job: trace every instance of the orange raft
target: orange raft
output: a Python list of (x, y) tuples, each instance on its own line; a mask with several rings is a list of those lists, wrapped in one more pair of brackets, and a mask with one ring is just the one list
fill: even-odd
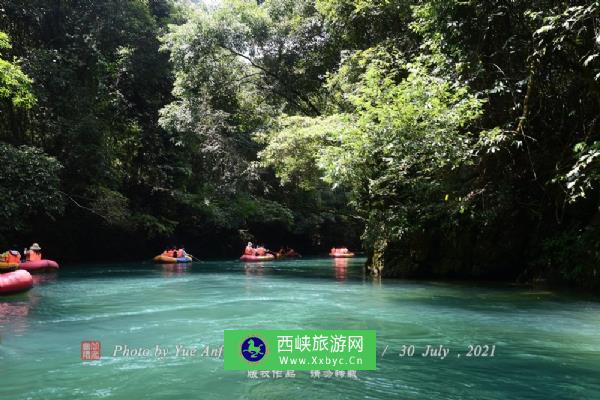
[(355, 256), (355, 254), (351, 252), (347, 252), (349, 253), (329, 253), (330, 256), (336, 258), (350, 258)]
[(162, 256), (164, 255), (159, 255), (153, 258), (154, 262), (159, 263), (171, 264), (178, 263), (191, 263), (193, 259), (189, 256), (181, 257), (174, 258), (176, 257)]
[(0, 275), (0, 295), (12, 294), (28, 290), (33, 286), (33, 279), (31, 275), (28, 271), (22, 270), (17, 270), (17, 271), (6, 273)]

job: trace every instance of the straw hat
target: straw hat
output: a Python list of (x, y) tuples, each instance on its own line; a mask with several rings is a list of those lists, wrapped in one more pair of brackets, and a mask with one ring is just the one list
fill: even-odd
[(30, 248), (30, 250), (38, 251), (42, 249), (41, 248), (38, 243), (34, 243)]

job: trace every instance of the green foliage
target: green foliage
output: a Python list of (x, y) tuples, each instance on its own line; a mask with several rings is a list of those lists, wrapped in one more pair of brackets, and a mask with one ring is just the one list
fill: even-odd
[[(31, 90), (32, 81), (22, 70), (19, 65), (13, 62), (0, 58), (0, 99), (6, 99), (10, 100), (13, 106), (23, 108), (31, 108), (35, 103), (35, 98)], [(5, 51), (11, 49), (10, 39), (6, 33), (0, 31), (0, 51)]]
[(550, 277), (558, 281), (563, 281), (573, 285), (582, 286), (589, 286), (598, 280), (600, 276), (600, 233), (597, 227), (592, 227), (576, 231), (571, 230), (563, 232), (545, 240), (543, 244), (543, 251), (540, 262), (547, 271), (543, 271), (545, 276), (550, 275)]
[(125, 196), (118, 192), (105, 187), (93, 187), (88, 190), (88, 196), (91, 198), (90, 203), (90, 211), (99, 216), (108, 224), (124, 227), (129, 223), (129, 217), (131, 212), (128, 208), (128, 200)]
[(143, 233), (144, 237), (151, 239), (162, 238), (172, 236), (179, 222), (163, 218), (157, 218), (151, 215), (145, 214), (134, 214), (128, 221), (139, 231)]
[(9, 36), (5, 33), (4, 32), (0, 32), (0, 49), (2, 50), (11, 49), (12, 47)]
[[(334, 187), (341, 185), (352, 189), (357, 209), (367, 222), (367, 237), (370, 244), (385, 225), (387, 239), (400, 239), (406, 231), (422, 229), (425, 221), (440, 215), (423, 213), (423, 202), (439, 203), (437, 213), (447, 212), (446, 206), (439, 201), (450, 189), (447, 180), (454, 170), (473, 161), (475, 140), (466, 128), (481, 114), (481, 103), (464, 87), (431, 74), (420, 58), (411, 63), (397, 64), (392, 53), (380, 48), (357, 52), (340, 67), (339, 74), (330, 77), (329, 86), (338, 92), (333, 96), (342, 98), (348, 113), (313, 119), (285, 116), (275, 131), (260, 139), (268, 145), (260, 154), (264, 162), (273, 167), (285, 183), (295, 177), (299, 184), (306, 186), (317, 181), (319, 175)], [(347, 79), (351, 69), (358, 66), (361, 71), (352, 79)]]
[(398, 44), (402, 42), (408, 42), (411, 34), (408, 28), (411, 15), (411, 5), (415, 2), (404, 0), (316, 0), (316, 7), (327, 23), (326, 28), (333, 41), (340, 42), (344, 49), (348, 50), (365, 49), (393, 39)]
[(0, 234), (13, 233), (26, 227), (36, 218), (51, 218), (60, 215), (64, 206), (64, 200), (59, 190), (59, 174), (62, 166), (56, 159), (45, 154), (40, 150), (32, 147), (22, 146), (17, 147), (0, 143), (0, 185), (3, 189), (0, 193), (0, 217), (3, 222)]
[[(58, 158), (63, 166), (59, 179), (67, 204), (60, 228), (83, 242), (91, 234), (81, 226), (94, 225), (98, 236), (117, 237), (121, 235), (159, 240), (182, 235), (192, 238), (203, 235), (218, 242), (217, 231), (225, 240), (217, 246), (230, 246), (239, 231), (263, 230), (265, 225), (275, 232), (297, 235), (319, 235), (324, 214), (340, 199), (329, 195), (323, 185), (312, 191), (280, 186), (272, 173), (255, 163), (259, 147), (251, 138), (268, 127), (281, 112), (318, 115), (325, 101), (322, 85), (325, 74), (339, 62), (339, 52), (334, 41), (327, 40), (324, 24), (312, 1), (270, 0), (259, 5), (253, 1), (232, 0), (208, 9), (194, 4), (168, 0), (122, 2), (114, 0), (63, 3), (18, 0), (4, 5), (0, 11), (0, 28), (19, 40), (11, 49), (6, 36), (0, 36), (3, 53), (15, 58), (32, 79), (28, 83), (37, 100), (29, 113), (0, 103), (0, 141), (35, 146)], [(17, 102), (21, 101), (11, 85), (6, 84), (6, 94)]]
[[(263, 137), (257, 141), (264, 146), (272, 124), (278, 123), (277, 116), (282, 112), (288, 112), (299, 121), (304, 118), (296, 114), (318, 115), (323, 101), (322, 77), (337, 61), (338, 53), (331, 50), (329, 41), (323, 40), (323, 23), (310, 1), (273, 0), (258, 4), (252, 1), (231, 0), (223, 3), (213, 10), (196, 9), (185, 23), (171, 28), (162, 38), (164, 51), (168, 51), (175, 71), (174, 100), (160, 111), (160, 124), (172, 137), (175, 145), (185, 149), (185, 162), (192, 167), (181, 199), (183, 207), (190, 207), (194, 216), (190, 223), (198, 229), (205, 223), (219, 230), (242, 231), (250, 235), (249, 228), (260, 229), (261, 224), (300, 234), (316, 234), (322, 220), (320, 214), (330, 205), (321, 203), (324, 187), (307, 176), (297, 180), (303, 184), (280, 186), (263, 164), (255, 162), (259, 148), (253, 137)], [(310, 212), (298, 212), (308, 202), (315, 205)], [(278, 153), (285, 151), (286, 143), (281, 143)], [(297, 219), (302, 214), (310, 223)], [(283, 171), (276, 171), (285, 180)], [(305, 196), (299, 192), (311, 192)]]
[[(171, 0), (121, 2), (110, 0), (87, 2), (56, 3), (44, 0), (20, 1), (5, 3), (0, 12), (0, 28), (19, 40), (5, 51), (20, 60), (19, 64), (31, 79), (25, 81), (37, 100), (28, 113), (0, 103), (0, 141), (34, 146), (55, 157), (64, 166), (59, 176), (66, 203), (65, 214), (56, 224), (56, 229), (67, 232), (64, 241), (69, 241), (69, 235), (77, 236), (74, 240), (84, 242), (110, 233), (147, 234), (158, 231), (167, 234), (173, 230), (157, 228), (142, 217), (138, 226), (132, 216), (152, 214), (157, 221), (167, 220), (171, 207), (162, 203), (161, 193), (164, 186), (170, 187), (180, 170), (170, 161), (178, 156), (170, 144), (168, 136), (157, 126), (158, 110), (169, 100), (171, 79), (167, 55), (159, 53), (159, 36), (166, 28), (173, 5)], [(45, 226), (21, 220), (23, 227), (43, 234)], [(81, 228), (86, 225), (96, 226), (94, 232)]]
[(340, 143), (340, 133), (344, 128), (344, 123), (338, 114), (326, 117), (282, 116), (278, 121), (277, 125), (269, 131), (257, 133), (254, 139), (266, 147), (259, 152), (259, 158), (263, 167), (273, 167), (282, 184), (291, 184), (305, 190), (315, 190), (320, 187), (325, 166), (323, 164), (325, 153), (329, 147)]
[(586, 197), (586, 192), (592, 192), (600, 182), (600, 142), (597, 141), (588, 146), (583, 142), (575, 146), (574, 151), (576, 154), (576, 162), (570, 171), (565, 175), (566, 187), (569, 192), (569, 198), (572, 203), (580, 198)]
[[(598, 210), (598, 111), (600, 104), (598, 40), (594, 21), (600, 10), (598, 1), (555, 5), (544, 2), (514, 1), (510, 7), (494, 2), (428, 1), (419, 3), (321, 0), (317, 4), (333, 40), (343, 44), (342, 61), (338, 68), (329, 72), (326, 85), (329, 102), (325, 108), (326, 116), (317, 118), (281, 117), (268, 133), (257, 137), (267, 147), (260, 153), (262, 162), (273, 167), (282, 181), (308, 185), (321, 180), (352, 190), (351, 203), (366, 222), (365, 243), (382, 266), (387, 253), (392, 263), (407, 264), (411, 273), (457, 256), (462, 261), (453, 268), (468, 276), (472, 263), (489, 266), (487, 273), (503, 264), (513, 265), (515, 260), (533, 265), (543, 249), (542, 242), (550, 244), (561, 230), (590, 230)], [(591, 240), (558, 243), (564, 253), (579, 253), (581, 262), (589, 266)], [(571, 268), (562, 257), (563, 278), (582, 284), (590, 277), (584, 269)], [(407, 28), (403, 30), (386, 23), (391, 9), (412, 11), (395, 13)], [(446, 248), (441, 242), (476, 243), (470, 248)], [(359, 39), (357, 33), (375, 32), (370, 39)], [(516, 268), (503, 273), (516, 276)]]
[[(427, 275), (432, 273), (515, 278), (531, 270), (581, 284), (598, 281), (593, 270), (598, 218), (600, 139), (600, 45), (597, 25), (599, 1), (550, 2), (517, 0), (510, 3), (451, 0), (404, 1), (354, 0), (228, 0), (207, 6), (170, 0), (59, 2), (47, 0), (13, 0), (0, 7), (0, 80), (0, 142), (15, 154), (35, 152), (41, 160), (60, 160), (61, 169), (47, 168), (49, 177), (36, 170), (50, 195), (60, 188), (65, 195), (44, 204), (68, 203), (57, 228), (83, 243), (93, 235), (107, 239), (164, 240), (184, 238), (237, 251), (240, 239), (271, 235), (274, 240), (293, 237), (316, 246), (351, 242), (356, 229), (364, 228), (363, 241), (377, 273)], [(18, 205), (5, 205), (5, 215), (20, 232), (45, 230)], [(10, 183), (19, 194), (29, 191), (21, 177)], [(565, 240), (568, 231), (582, 240)], [(60, 207), (49, 206), (49, 214), (56, 215)], [(91, 234), (84, 226), (98, 227)]]

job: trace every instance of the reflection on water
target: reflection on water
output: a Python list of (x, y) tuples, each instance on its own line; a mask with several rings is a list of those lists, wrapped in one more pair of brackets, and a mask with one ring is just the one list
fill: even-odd
[[(0, 335), (15, 335), (17, 336), (25, 334), (29, 327), (29, 322), (28, 317), (30, 313), (35, 306), (42, 301), (42, 296), (37, 292), (33, 290), (6, 296), (0, 296)], [(32, 274), (33, 283), (34, 287), (57, 282), (57, 273), (52, 272), (50, 273), (36, 273)]]
[(28, 317), (33, 307), (40, 302), (41, 298), (39, 294), (27, 293), (23, 293), (9, 298), (0, 298), (0, 340), (2, 336), (11, 335), (19, 336), (25, 334), (29, 327), (29, 322)]
[(347, 258), (338, 258), (334, 257), (333, 259), (334, 263), (335, 277), (337, 281), (342, 281), (346, 280), (347, 276), (348, 260)]
[(40, 273), (32, 274), (33, 281), (33, 285), (35, 286), (45, 284), (54, 283), (58, 280), (57, 279), (58, 274), (54, 272), (49, 272), (51, 273)]
[(192, 263), (175, 263), (171, 264), (161, 264), (163, 276), (168, 277), (180, 276), (185, 274), (189, 272)]
[(19, 335), (25, 332), (27, 328), (27, 320), (26, 318), (30, 310), (30, 304), (27, 302), (0, 302), (0, 332), (4, 335), (8, 333)]
[(252, 275), (264, 275), (265, 271), (265, 266), (263, 262), (257, 262), (253, 263), (244, 263), (244, 268), (245, 274), (249, 276)]

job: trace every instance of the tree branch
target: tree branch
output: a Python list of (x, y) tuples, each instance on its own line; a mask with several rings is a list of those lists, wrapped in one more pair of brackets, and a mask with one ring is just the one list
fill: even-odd
[[(230, 52), (235, 55), (240, 57), (246, 60), (254, 67), (262, 71), (267, 75), (275, 79), (287, 87), (294, 95), (300, 99), (307, 105), (314, 115), (318, 116), (321, 114), (318, 108), (305, 96), (293, 88), (281, 77), (277, 74), (265, 67), (257, 63), (250, 57), (224, 45), (218, 45), (222, 48)], [(308, 115), (311, 113), (304, 112)], [(298, 104), (297, 101), (293, 103)]]

